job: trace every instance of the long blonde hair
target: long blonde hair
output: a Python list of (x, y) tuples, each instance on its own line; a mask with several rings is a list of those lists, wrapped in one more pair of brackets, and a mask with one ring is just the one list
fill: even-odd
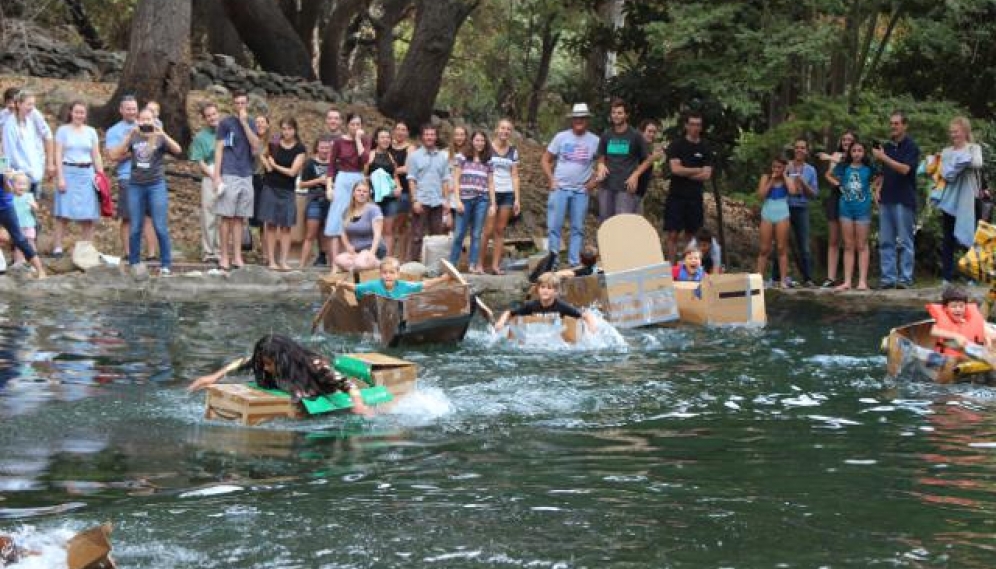
[(353, 186), (350, 191), (350, 203), (344, 213), (343, 219), (344, 223), (348, 223), (353, 216), (361, 215), (366, 206), (371, 202), (369, 200), (363, 204), (357, 204), (355, 197), (355, 192), (357, 188), (361, 186), (366, 187), (369, 193), (371, 190), (369, 183), (364, 179), (359, 179)]
[(958, 116), (951, 120), (950, 125), (953, 126), (957, 126), (964, 132), (966, 141), (968, 143), (973, 143), (973, 138), (971, 124), (968, 118), (963, 116)]

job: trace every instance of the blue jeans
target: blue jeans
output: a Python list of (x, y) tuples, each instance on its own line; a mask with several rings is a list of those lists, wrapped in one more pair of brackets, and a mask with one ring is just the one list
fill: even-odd
[(580, 254), (584, 237), (584, 222), (588, 207), (588, 194), (584, 188), (576, 189), (559, 188), (550, 192), (548, 200), (547, 222), (548, 232), (548, 250), (555, 253), (560, 250), (561, 240), (561, 233), (565, 218), (569, 211), (570, 229), (570, 236), (568, 250), (568, 262), (571, 266), (580, 264)]
[(796, 264), (802, 275), (803, 281), (813, 281), (811, 272), (812, 262), (810, 248), (810, 227), (809, 210), (808, 206), (802, 206), (796, 207), (790, 206), (790, 218), (791, 228), (796, 242), (797, 250)]
[(0, 226), (6, 229), (14, 246), (22, 252), (26, 260), (29, 262), (37, 255), (35, 251), (28, 240), (24, 236), (16, 212), (15, 208), (12, 204), (7, 207), (0, 208)]
[[(165, 179), (148, 184), (129, 182), (128, 195), (128, 201), (129, 219), (134, 220), (142, 220), (147, 215), (151, 217), (161, 254), (161, 268), (171, 268), (171, 246), (167, 226), (168, 202), (168, 193)], [(143, 223), (134, 221), (130, 224), (129, 241), (129, 264), (134, 265), (140, 262), (141, 243)]]
[(880, 280), (883, 285), (889, 285), (899, 283), (912, 285), (915, 259), (914, 238), (915, 209), (901, 204), (879, 204), (879, 224)]
[(449, 260), (454, 266), (459, 261), (465, 236), (469, 228), (471, 233), (471, 243), (468, 255), (468, 264), (472, 266), (477, 265), (482, 233), (490, 204), (490, 198), (487, 194), (468, 199), (461, 199), (464, 207), (464, 213), (456, 216), (454, 237)]

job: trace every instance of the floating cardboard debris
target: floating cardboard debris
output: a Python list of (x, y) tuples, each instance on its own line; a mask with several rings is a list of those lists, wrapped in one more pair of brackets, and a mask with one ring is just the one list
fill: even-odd
[(109, 555), (112, 549), (109, 538), (113, 528), (110, 523), (105, 523), (100, 526), (83, 531), (70, 539), (67, 545), (67, 563), (69, 569), (116, 569), (116, 565)]
[(766, 324), (766, 317), (763, 278), (760, 274), (735, 273), (733, 274), (708, 275), (700, 282), (678, 282), (674, 284), (681, 321), (697, 324)]

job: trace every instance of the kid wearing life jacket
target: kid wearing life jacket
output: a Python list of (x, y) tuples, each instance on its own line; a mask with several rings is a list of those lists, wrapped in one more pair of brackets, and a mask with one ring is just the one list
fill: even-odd
[(944, 289), (940, 304), (929, 304), (925, 307), (936, 322), (930, 332), (931, 336), (937, 339), (935, 350), (947, 356), (964, 357), (966, 348), (973, 346), (983, 346), (987, 351), (992, 348), (993, 334), (975, 303), (969, 303), (968, 293), (961, 287), (952, 285)]
[(705, 275), (705, 271), (702, 266), (702, 255), (700, 249), (695, 245), (690, 245), (685, 248), (682, 262), (675, 265), (672, 269), (672, 276), (674, 281), (688, 281), (697, 282), (702, 280)]

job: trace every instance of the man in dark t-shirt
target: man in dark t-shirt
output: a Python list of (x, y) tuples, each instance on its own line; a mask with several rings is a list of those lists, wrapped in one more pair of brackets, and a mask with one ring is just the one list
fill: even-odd
[(673, 263), (677, 260), (679, 233), (684, 233), (687, 241), (704, 225), (703, 191), (705, 182), (711, 178), (713, 161), (711, 152), (701, 138), (703, 120), (700, 114), (693, 112), (686, 115), (684, 123), (685, 135), (671, 143), (666, 151), (671, 172), (670, 186), (664, 208), (664, 229), (667, 233), (668, 260)]
[(637, 213), (641, 197), (638, 193), (640, 176), (652, 165), (647, 145), (642, 135), (629, 125), (626, 103), (620, 99), (614, 99), (611, 104), (610, 118), (612, 125), (600, 137), (598, 152), (598, 164), (597, 177), (600, 181), (598, 194), (600, 223), (619, 213)]
[(916, 174), (920, 152), (915, 142), (907, 134), (907, 117), (897, 110), (890, 115), (890, 140), (883, 146), (873, 146), (871, 153), (882, 166), (883, 174), (879, 199), (879, 216), (880, 288), (908, 288), (912, 287), (915, 262), (915, 246), (914, 241), (916, 217)]

